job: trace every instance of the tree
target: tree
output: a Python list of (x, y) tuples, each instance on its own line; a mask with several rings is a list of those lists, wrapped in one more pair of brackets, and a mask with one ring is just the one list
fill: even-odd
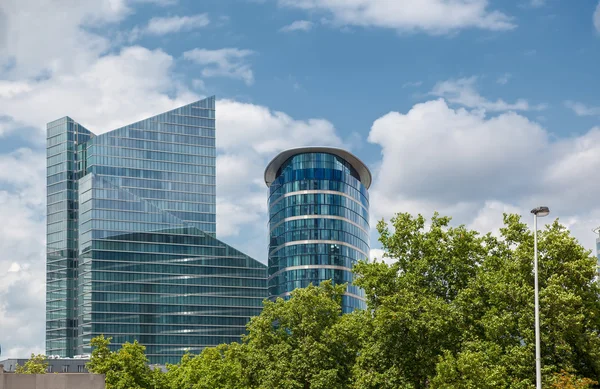
[(293, 291), (290, 299), (286, 301), (280, 298), (273, 302), (266, 301), (262, 312), (259, 316), (252, 318), (247, 327), (248, 335), (243, 338), (245, 352), (241, 357), (248, 384), (253, 388), (265, 389), (270, 388), (293, 389), (334, 389), (347, 387), (351, 378), (351, 370), (359, 347), (356, 321), (360, 315), (341, 315), (341, 297), (345, 290), (345, 285), (334, 285), (329, 281), (316, 286), (311, 285), (306, 288)]
[(162, 374), (159, 370), (152, 370), (148, 365), (148, 360), (145, 354), (145, 347), (137, 342), (132, 343), (126, 342), (116, 353), (110, 350), (110, 342), (111, 338), (106, 338), (102, 335), (91, 340), (91, 346), (94, 347), (90, 360), (86, 366), (90, 372), (98, 374), (105, 374), (106, 389), (160, 389), (163, 383)]
[[(533, 234), (517, 215), (506, 215), (499, 237), (481, 235), (462, 226), (451, 228), (449, 218), (434, 215), (427, 230), (422, 215), (415, 218), (407, 214), (399, 214), (391, 220), (392, 230), (383, 220), (377, 226), (386, 255), (396, 261), (392, 265), (362, 262), (353, 269), (358, 276), (357, 284), (365, 289), (369, 307), (373, 313), (371, 335), (366, 339), (354, 370), (355, 388), (530, 388), (534, 381), (534, 325), (532, 264), (533, 252)], [(600, 290), (594, 281), (596, 259), (576, 241), (562, 225), (556, 221), (539, 234), (541, 327), (544, 382), (550, 385), (554, 373), (564, 369), (581, 376), (597, 379), (600, 375)]]
[(22, 366), (17, 365), (16, 368), (15, 373), (20, 374), (46, 374), (48, 367), (48, 363), (45, 355), (41, 354), (36, 355), (32, 353), (30, 359)]
[(553, 379), (551, 389), (585, 389), (589, 388), (593, 385), (595, 385), (599, 383), (590, 379), (584, 378), (579, 378), (574, 375), (563, 370), (559, 373), (555, 373)]
[(452, 303), (476, 272), (477, 267), (486, 257), (485, 239), (463, 227), (449, 227), (450, 218), (433, 215), (430, 230), (425, 231), (425, 219), (421, 216), (414, 218), (408, 214), (398, 214), (392, 221), (393, 233), (383, 220), (377, 226), (381, 242), (388, 257), (395, 259), (395, 263), (389, 266), (383, 263), (359, 263), (353, 268), (359, 279), (355, 283), (365, 289), (369, 307), (373, 312), (372, 324), (374, 329), (366, 341), (367, 345), (361, 352), (355, 371), (356, 388), (426, 388), (435, 373), (436, 363), (444, 350), (457, 351), (461, 335), (458, 315)]
[(223, 344), (216, 347), (205, 348), (200, 355), (193, 356), (186, 352), (179, 364), (168, 366), (168, 371), (165, 377), (168, 384), (167, 388), (174, 389), (242, 389), (247, 388), (244, 382), (242, 367), (239, 356), (242, 346), (236, 342), (228, 345)]

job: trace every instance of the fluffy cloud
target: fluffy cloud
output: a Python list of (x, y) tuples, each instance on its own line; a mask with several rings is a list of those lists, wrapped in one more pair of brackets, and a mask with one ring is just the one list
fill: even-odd
[(130, 31), (124, 35), (130, 43), (135, 41), (144, 35), (162, 36), (163, 35), (185, 31), (189, 31), (205, 27), (210, 24), (210, 20), (207, 14), (199, 14), (194, 15), (163, 17), (154, 17), (149, 20), (146, 26), (142, 27), (135, 27)]
[(364, 27), (377, 27), (393, 29), (401, 31), (422, 31), (433, 34), (440, 34), (468, 28), (476, 28), (488, 30), (509, 30), (516, 27), (509, 16), (499, 11), (488, 10), (488, 0), (423, 0), (416, 2), (409, 0), (356, 0), (350, 1), (328, 0), (279, 0), (280, 5), (308, 10), (318, 10), (325, 11), (332, 15), (334, 23), (342, 25), (352, 25)]
[(44, 155), (28, 149), (20, 149), (12, 153), (0, 155), (0, 214), (3, 221), (0, 225), (0, 269), (5, 269), (0, 274), (0, 322), (3, 326), (0, 341), (3, 347), (3, 355), (28, 355), (22, 352), (43, 352), (45, 329), (45, 265), (43, 260), (45, 252), (45, 200), (43, 196), (45, 183)]
[(297, 20), (288, 25), (285, 26), (280, 29), (281, 32), (306, 31), (312, 30), (313, 24), (311, 21), (304, 20)]
[[(475, 76), (468, 78), (463, 78), (455, 80), (447, 80), (436, 84), (430, 94), (436, 96), (445, 98), (447, 101), (471, 108), (479, 108), (488, 111), (506, 111), (513, 110), (517, 111), (542, 110), (547, 107), (542, 104), (531, 106), (525, 99), (520, 99), (513, 103), (508, 103), (501, 99), (494, 101), (490, 101), (479, 94), (475, 87), (477, 79)], [(500, 83), (505, 83), (509, 81), (505, 74), (505, 78), (498, 81)]]
[(570, 109), (574, 111), (577, 116), (600, 116), (600, 107), (589, 106), (583, 103), (567, 100), (569, 101), (565, 101), (565, 106)]
[(255, 53), (250, 50), (234, 48), (226, 48), (214, 50), (200, 49), (199, 48), (184, 52), (183, 58), (204, 66), (201, 74), (205, 77), (226, 77), (243, 80), (248, 86), (254, 83), (254, 77), (250, 66), (246, 61), (247, 57)]
[(182, 31), (186, 31), (207, 26), (209, 23), (209, 17), (205, 14), (197, 14), (199, 15), (164, 17), (155, 17), (150, 20), (145, 30), (148, 34), (157, 35), (164, 35), (170, 33)]
[(267, 188), (263, 179), (264, 170), (269, 161), (279, 152), (288, 148), (315, 144), (342, 147), (348, 147), (347, 143), (338, 136), (332, 123), (323, 119), (297, 120), (282, 112), (273, 111), (263, 106), (221, 99), (217, 103), (217, 181), (218, 185), (217, 216), (217, 236), (226, 240), (238, 235), (243, 235), (246, 242), (242, 246), (245, 252), (266, 263), (267, 231)]
[(483, 231), (492, 231), (501, 226), (501, 212), (517, 212), (530, 217), (529, 210), (538, 205), (550, 205), (553, 217), (559, 217), (570, 226), (585, 246), (594, 247), (594, 236), (590, 231), (597, 222), (587, 215), (597, 209), (597, 195), (600, 185), (595, 177), (600, 165), (600, 129), (596, 127), (580, 137), (552, 141), (547, 129), (523, 116), (511, 112), (489, 117), (480, 110), (456, 109), (449, 107), (446, 101), (440, 99), (415, 105), (407, 113), (391, 112), (374, 121), (368, 140), (382, 147), (382, 159), (371, 193), (371, 206), (374, 219), (391, 217), (393, 212), (406, 212), (430, 214), (434, 210), (454, 216), (457, 223), (464, 223)]

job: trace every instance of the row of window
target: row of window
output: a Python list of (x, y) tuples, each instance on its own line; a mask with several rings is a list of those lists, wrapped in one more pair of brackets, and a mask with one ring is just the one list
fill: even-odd
[[(316, 217), (314, 218), (287, 220), (271, 229), (270, 236), (278, 236), (285, 232), (297, 230), (316, 229), (332, 229), (341, 230), (353, 233), (355, 235), (360, 236), (360, 232), (367, 234), (368, 230), (360, 228), (354, 224), (350, 223), (346, 220), (323, 218)], [(368, 243), (368, 235), (366, 240)]]
[(360, 177), (357, 171), (346, 161), (341, 158), (331, 154), (317, 153), (312, 153), (310, 154), (302, 154), (294, 156), (287, 160), (279, 169), (277, 173), (277, 177), (283, 174), (289, 174), (294, 171), (306, 169), (326, 169), (334, 171), (338, 171), (343, 174), (352, 176), (360, 181)]
[(148, 201), (140, 202), (116, 200), (95, 199), (80, 205), (80, 212), (82, 213), (87, 211), (93, 207), (95, 209), (102, 209), (125, 210), (144, 212), (154, 212), (158, 209), (173, 212), (183, 211), (188, 212), (216, 213), (216, 205), (209, 203), (197, 203), (166, 201)]
[(356, 262), (354, 259), (347, 257), (336, 255), (328, 256), (330, 255), (296, 255), (298, 256), (284, 257), (277, 257), (275, 261), (270, 261), (268, 271), (270, 275), (290, 267), (296, 266), (315, 265), (325, 265), (342, 266), (347, 268), (350, 270)]
[(368, 210), (358, 202), (343, 195), (331, 194), (325, 194), (318, 193), (314, 194), (298, 194), (285, 197), (274, 204), (271, 204), (269, 208), (269, 214), (274, 215), (283, 209), (287, 207), (302, 205), (310, 205), (314, 204), (325, 205), (343, 206), (359, 214), (366, 215), (366, 219), (368, 220)]
[(200, 193), (172, 192), (168, 192), (156, 190), (144, 189), (138, 189), (130, 188), (127, 192), (114, 189), (110, 190), (106, 189), (94, 189), (93, 196), (96, 199), (130, 200), (139, 200), (139, 198), (143, 198), (145, 200), (158, 200), (181, 201), (203, 203), (212, 203), (216, 202), (215, 186), (208, 186), (203, 186), (204, 192)]
[[(222, 243), (211, 237), (208, 237), (203, 234), (199, 235), (186, 235), (174, 233), (161, 234), (157, 233), (124, 233), (117, 234), (111, 231), (104, 231), (94, 230), (94, 239), (98, 239), (99, 236), (106, 235), (108, 239), (116, 241), (123, 241), (138, 242), (160, 244), (171, 244), (197, 246), (215, 246), (222, 249), (222, 255), (227, 256), (226, 260), (231, 261), (230, 263), (234, 263), (238, 262), (245, 267), (249, 258), (238, 251)], [(190, 258), (185, 261), (212, 261), (217, 260), (214, 258)]]
[(174, 181), (192, 183), (200, 183), (203, 178), (202, 174), (215, 175), (214, 164), (214, 157), (213, 162), (205, 167), (210, 169), (205, 172), (200, 174), (184, 173), (178, 173), (162, 171), (138, 169), (123, 168), (107, 166), (94, 166), (93, 172), (98, 175), (106, 175), (147, 179), (151, 179), (169, 181)]
[(361, 213), (357, 213), (357, 212), (344, 206), (328, 205), (313, 205), (305, 205), (291, 206), (280, 210), (278, 213), (274, 214), (270, 213), (269, 225), (275, 225), (280, 221), (289, 217), (307, 215), (331, 215), (343, 217), (359, 225), (364, 229), (368, 230), (369, 226), (368, 222), (369, 216), (367, 212), (362, 208), (360, 208)]
[[(305, 182), (309, 189), (319, 189), (314, 186), (318, 186), (315, 182), (326, 181), (319, 185), (321, 189), (325, 189), (333, 184), (325, 182), (328, 181), (334, 181), (343, 183), (357, 190), (368, 200), (368, 192), (365, 186), (358, 180), (350, 175), (342, 174), (338, 171), (332, 171), (328, 169), (304, 169), (306, 170), (295, 171), (294, 174), (281, 175), (277, 177), (270, 187), (270, 194), (271, 196), (277, 193), (281, 193), (282, 188), (287, 188), (289, 183), (298, 182), (296, 181)], [(325, 178), (326, 175), (332, 177), (328, 178)], [(333, 186), (330, 190), (335, 190)], [(301, 186), (305, 184), (297, 184)], [(285, 192), (289, 192), (287, 189)]]
[(364, 255), (357, 250), (345, 245), (320, 243), (313, 243), (309, 244), (293, 245), (283, 247), (270, 255), (269, 260), (276, 263), (283, 258), (299, 255), (328, 255), (332, 256), (339, 255), (350, 258), (357, 261), (366, 259)]
[(304, 180), (302, 181), (297, 181), (289, 182), (281, 186), (279, 186), (277, 190), (271, 194), (268, 201), (269, 205), (275, 204), (279, 200), (286, 194), (308, 190), (326, 190), (344, 193), (363, 205), (367, 210), (369, 207), (369, 203), (368, 198), (363, 195), (360, 191), (349, 185), (340, 181), (326, 180)]
[(75, 161), (75, 153), (72, 151), (67, 151), (67, 152), (54, 155), (47, 157), (47, 166), (51, 166), (62, 162), (69, 161)]
[(214, 296), (180, 295), (146, 294), (99, 292), (93, 292), (93, 301), (98, 302), (104, 302), (109, 301), (117, 303), (140, 303), (153, 304), (200, 305), (214, 305), (245, 306), (254, 306), (258, 307), (262, 306), (263, 297), (250, 297), (246, 298), (240, 297), (222, 297)]
[(329, 240), (345, 242), (361, 250), (365, 253), (369, 253), (369, 246), (367, 242), (368, 238), (366, 234), (361, 231), (362, 239), (360, 237), (344, 231), (332, 230), (300, 230), (296, 231), (291, 231), (283, 234), (278, 237), (270, 237), (269, 253), (286, 243), (296, 242), (303, 243), (300, 241), (309, 240)]
[(73, 143), (68, 143), (64, 142), (48, 147), (47, 150), (47, 157), (55, 156), (57, 155), (61, 155), (67, 151), (67, 150), (74, 151), (75, 147)]
[(208, 164), (200, 162), (210, 162), (210, 149), (214, 147), (214, 139), (208, 138), (199, 138), (197, 139), (212, 140), (201, 143), (207, 147), (195, 146), (188, 144), (176, 144), (152, 142), (145, 141), (147, 147), (133, 148), (129, 148), (129, 146), (121, 144), (117, 144), (113, 146), (100, 146), (96, 145), (89, 148), (88, 152), (89, 158), (96, 156), (109, 156), (127, 158), (134, 158), (195, 164)]
[(113, 157), (95, 155), (88, 158), (88, 171), (94, 173), (94, 167), (98, 165), (101, 166), (107, 166), (129, 168), (152, 170), (176, 172), (182, 173), (203, 174), (204, 165), (209, 165), (207, 164), (195, 164), (167, 162), (129, 158)]
[[(67, 171), (68, 169), (68, 162), (60, 160), (59, 163), (52, 165), (53, 166), (48, 165), (47, 170), (47, 176), (49, 176), (60, 172)], [(70, 170), (74, 170), (74, 163), (72, 161), (72, 169)]]
[(94, 260), (92, 265), (94, 270), (103, 271), (107, 271), (112, 270), (118, 272), (155, 273), (167, 275), (170, 274), (195, 276), (196, 275), (228, 276), (233, 277), (258, 278), (260, 279), (265, 277), (265, 272), (263, 269), (243, 268), (197, 266), (192, 265), (165, 263), (135, 263), (116, 261)]
[(115, 324), (93, 323), (92, 327), (94, 332), (98, 332), (106, 334), (126, 333), (133, 334), (146, 334), (152, 336), (187, 335), (185, 336), (238, 336), (245, 332), (245, 326), (229, 327), (220, 326), (200, 327), (185, 327), (164, 325), (146, 324), (142, 323), (138, 324)]
[(83, 321), (98, 322), (123, 323), (130, 323), (134, 324), (141, 323), (147, 323), (169, 325), (185, 325), (198, 326), (202, 325), (229, 326), (244, 326), (248, 323), (248, 318), (242, 317), (229, 317), (189, 315), (185, 313), (179, 314), (162, 315), (146, 314), (120, 314), (92, 313), (89, 318), (83, 316)]
[(193, 294), (205, 296), (220, 297), (266, 297), (264, 289), (226, 287), (182, 285), (143, 284), (139, 283), (104, 283), (92, 282), (92, 290), (95, 292), (111, 292), (130, 293), (172, 295), (183, 295), (187, 296)]
[[(179, 115), (173, 112), (166, 112), (148, 119), (133, 124), (127, 127), (153, 128), (153, 124), (171, 123), (174, 124), (183, 125), (198, 126), (213, 127), (214, 129), (215, 123), (215, 119), (209, 119), (196, 116), (189, 116)], [(209, 112), (209, 110), (203, 110), (203, 112)], [(195, 115), (199, 115), (196, 112)]]
[(249, 278), (241, 277), (236, 274), (231, 276), (211, 275), (198, 275), (190, 274), (182, 275), (135, 273), (128, 273), (96, 270), (92, 274), (94, 281), (127, 282), (154, 283), (165, 285), (170, 284), (208, 286), (233, 287), (264, 288), (266, 285), (266, 276), (263, 271), (262, 277)]
[(175, 123), (177, 119), (170, 119), (179, 115), (171, 115), (167, 121), (158, 121), (154, 119), (150, 119), (139, 122), (117, 129), (94, 138), (94, 143), (99, 142), (104, 142), (107, 137), (117, 137), (143, 139), (158, 140), (160, 135), (154, 135), (159, 133), (170, 134), (175, 134), (197, 136), (214, 136), (215, 127), (214, 120), (200, 120), (205, 124), (179, 124)]
[(178, 212), (174, 215), (166, 213), (156, 213), (132, 211), (115, 210), (117, 211), (98, 209), (92, 209), (92, 218), (97, 219), (120, 221), (131, 221), (136, 222), (180, 224), (173, 216), (181, 220), (209, 222), (216, 223), (216, 217), (215, 213)]
[(206, 186), (214, 186), (216, 183), (215, 176), (203, 175), (205, 176), (195, 176), (199, 179), (200, 183), (178, 182), (144, 179), (131, 178), (114, 176), (99, 176), (104, 179), (121, 188), (126, 188), (151, 189), (169, 191), (194, 192), (206, 193)]
[[(163, 314), (181, 314), (193, 316), (218, 316), (241, 317), (249, 317), (259, 315), (263, 307), (252, 307), (248, 306), (234, 307), (230, 304), (226, 306), (202, 305), (181, 305), (139, 304), (110, 302), (92, 302), (92, 312), (115, 313), (140, 313)], [(250, 301), (254, 299), (246, 299)]]

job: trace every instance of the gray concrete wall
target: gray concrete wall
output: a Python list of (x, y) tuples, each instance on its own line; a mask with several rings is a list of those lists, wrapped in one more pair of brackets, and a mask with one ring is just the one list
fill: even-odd
[(30, 375), (24, 374), (4, 373), (2, 365), (0, 365), (0, 389), (105, 389), (105, 376), (97, 374), (75, 373), (42, 374)]

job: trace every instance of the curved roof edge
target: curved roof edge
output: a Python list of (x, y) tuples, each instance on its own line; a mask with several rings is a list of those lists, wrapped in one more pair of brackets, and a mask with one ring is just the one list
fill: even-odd
[(284, 163), (290, 158), (295, 155), (307, 153), (327, 153), (335, 155), (347, 161), (358, 173), (362, 184), (363, 184), (368, 190), (372, 182), (372, 175), (366, 164), (361, 161), (358, 157), (347, 151), (339, 148), (319, 146), (310, 146), (306, 147), (299, 147), (286, 150), (277, 155), (267, 166), (264, 173), (264, 179), (268, 188), (277, 177), (277, 172), (282, 165)]

